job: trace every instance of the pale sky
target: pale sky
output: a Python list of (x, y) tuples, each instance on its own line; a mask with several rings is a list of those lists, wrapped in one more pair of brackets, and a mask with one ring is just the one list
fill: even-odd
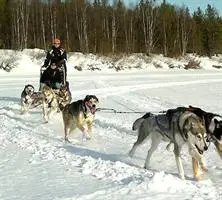
[(194, 11), (198, 8), (196, 7), (200, 7), (203, 11), (204, 10), (206, 9), (208, 4), (209, 4), (216, 8), (218, 12), (220, 15), (221, 17), (222, 15), (222, 0), (167, 0), (167, 2), (170, 2), (168, 3), (179, 5), (183, 5), (183, 4), (189, 8), (192, 13)]
[[(200, 7), (204, 12), (207, 7), (207, 4), (209, 4), (215, 7), (220, 15), (221, 17), (222, 15), (222, 0), (165, 0), (169, 3), (174, 4), (179, 6), (183, 5), (183, 4), (189, 8), (191, 13), (193, 13), (193, 11), (197, 10), (198, 7)], [(139, 0), (123, 0), (127, 3), (130, 4), (130, 3), (134, 4), (139, 2)], [(156, 0), (156, 2), (160, 3), (164, 0)]]

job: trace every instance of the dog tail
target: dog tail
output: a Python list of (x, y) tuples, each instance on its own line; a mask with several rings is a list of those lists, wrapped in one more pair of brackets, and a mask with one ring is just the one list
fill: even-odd
[(139, 118), (133, 123), (132, 130), (136, 130), (139, 129), (139, 128), (144, 120), (148, 118), (153, 115), (151, 112), (146, 113), (144, 116), (143, 116), (140, 118)]

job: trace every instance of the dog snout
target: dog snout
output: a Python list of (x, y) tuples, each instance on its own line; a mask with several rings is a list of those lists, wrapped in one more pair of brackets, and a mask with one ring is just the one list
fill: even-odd
[(204, 146), (204, 151), (207, 151), (208, 149), (208, 147), (206, 146)]
[(96, 108), (96, 105), (94, 104), (91, 106), (94, 108)]

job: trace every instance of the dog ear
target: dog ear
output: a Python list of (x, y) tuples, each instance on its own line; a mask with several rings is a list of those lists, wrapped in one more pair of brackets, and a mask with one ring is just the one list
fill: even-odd
[(32, 85), (28, 84), (24, 86), (26, 87), (25, 88), (30, 86)]
[(202, 120), (201, 121), (203, 125), (204, 127), (205, 125), (205, 120), (204, 116), (202, 116)]
[(35, 90), (34, 86), (30, 84), (25, 85), (25, 89), (27, 87), (32, 87), (33, 89), (34, 90)]
[(94, 95), (90, 95), (91, 97), (92, 98), (96, 100), (98, 102), (99, 102), (98, 98)]
[(84, 101), (89, 101), (91, 97), (89, 96), (91, 95), (86, 95)]
[(214, 123), (217, 124), (219, 121), (216, 119), (214, 119)]
[(214, 119), (215, 127), (216, 129), (217, 127), (217, 129), (221, 127), (222, 124), (220, 123), (221, 122), (216, 119)]
[(97, 102), (99, 102), (99, 100), (95, 95)]
[(99, 102), (98, 98), (94, 95), (86, 95), (85, 99), (84, 100), (84, 101), (88, 101), (93, 98), (94, 99), (98, 102)]

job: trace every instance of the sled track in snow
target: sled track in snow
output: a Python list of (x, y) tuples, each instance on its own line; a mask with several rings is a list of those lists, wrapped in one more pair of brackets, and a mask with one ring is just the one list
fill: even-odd
[[(64, 144), (63, 139), (55, 134), (51, 127), (41, 123), (41, 115), (39, 114), (33, 117), (28, 117), (19, 115), (17, 102), (9, 102), (9, 104), (4, 106), (0, 105), (1, 127), (3, 134), (0, 135), (0, 142), (2, 147), (12, 144), (16, 144), (19, 148), (28, 150), (32, 154), (32, 158), (30, 159), (30, 163), (35, 162), (36, 159), (44, 161), (54, 160), (58, 161), (61, 165), (79, 168), (82, 173), (100, 179), (108, 179), (115, 182), (118, 184), (123, 184), (135, 183), (139, 187), (143, 187), (150, 181), (150, 188), (157, 177), (162, 176), (163, 184), (167, 185), (169, 177), (176, 184), (180, 182), (181, 186), (181, 181), (178, 177), (173, 178), (171, 174), (166, 174), (162, 172), (154, 172), (131, 166), (123, 162), (125, 158), (122, 161), (115, 160), (119, 158), (117, 157), (92, 150), (88, 144), (84, 143), (81, 145), (76, 145)], [(202, 183), (201, 184), (188, 180), (184, 182), (184, 187), (187, 187), (194, 192), (194, 197), (199, 195), (201, 190), (209, 188), (212, 190), (212, 186), (210, 182)], [(97, 124), (100, 128), (107, 126), (101, 121)], [(122, 128), (113, 127), (118, 131), (123, 132)], [(203, 198), (207, 198), (208, 194), (202, 194)], [(109, 169), (107, 170), (101, 173), (101, 169)], [(39, 119), (35, 119), (38, 115)], [(7, 109), (3, 108), (7, 106)]]
[[(156, 193), (167, 192), (176, 193), (182, 191), (186, 188), (190, 191), (193, 198), (210, 199), (210, 192), (219, 199), (221, 194), (214, 185), (213, 180), (209, 179), (198, 183), (191, 180), (182, 181), (173, 174), (169, 174), (164, 172), (160, 172), (145, 170), (132, 164), (133, 160), (128, 161), (127, 155), (119, 154), (114, 154), (107, 152), (103, 152), (93, 147), (100, 144), (100, 138), (108, 140), (115, 139), (119, 140), (119, 144), (123, 146), (126, 145), (128, 150), (131, 145), (125, 143), (125, 137), (136, 139), (134, 133), (121, 122), (117, 120), (126, 116), (111, 115), (118, 119), (109, 120), (111, 114), (108, 116), (98, 113), (98, 117), (95, 122), (95, 133), (94, 137), (91, 141), (81, 142), (81, 136), (72, 144), (65, 144), (63, 141), (63, 130), (61, 116), (55, 116), (56, 122), (51, 121), (49, 124), (43, 124), (41, 110), (35, 110), (26, 116), (21, 116), (19, 113), (20, 108), (19, 103), (19, 97), (0, 97), (0, 114), (2, 135), (0, 133), (0, 143), (2, 150), (12, 144), (31, 153), (30, 164), (34, 164), (37, 160), (40, 162), (51, 161), (55, 161), (68, 168), (76, 168), (84, 175), (88, 175), (94, 177), (99, 180), (108, 180), (115, 183), (117, 187), (121, 185), (133, 185), (133, 191), (139, 189), (144, 188), (144, 190), (155, 188), (155, 184), (162, 180), (162, 188)], [(139, 91), (146, 89), (177, 86), (213, 83), (222, 82), (222, 79), (202, 79), (204, 80), (186, 81), (178, 81), (162, 83), (150, 83), (144, 84), (112, 86), (108, 85), (98, 84), (98, 88), (79, 90), (73, 90), (73, 96), (81, 98), (87, 94), (92, 93), (102, 98), (113, 96), (111, 99), (118, 107), (128, 109), (131, 105), (123, 106), (129, 103), (135, 106), (137, 102), (121, 98), (116, 98), (115, 95)], [(8, 84), (0, 80), (1, 91), (6, 91), (11, 89), (19, 91), (24, 88), (15, 85), (21, 85), (22, 78), (17, 78), (17, 82)], [(159, 108), (159, 101), (148, 97), (150, 104), (156, 104)], [(169, 182), (176, 186), (175, 191), (168, 191), (169, 187)], [(132, 120), (139, 115), (134, 115), (126, 118)], [(74, 81), (76, 77), (72, 76), (70, 80)], [(166, 102), (167, 106), (171, 106), (170, 102)], [(147, 97), (144, 97), (143, 102), (147, 101)], [(112, 195), (115, 192), (108, 190)], [(142, 110), (142, 107), (137, 106), (138, 109)], [(77, 76), (77, 80), (83, 79)], [(86, 76), (84, 80), (88, 80)], [(9, 82), (9, 79), (4, 81)]]

